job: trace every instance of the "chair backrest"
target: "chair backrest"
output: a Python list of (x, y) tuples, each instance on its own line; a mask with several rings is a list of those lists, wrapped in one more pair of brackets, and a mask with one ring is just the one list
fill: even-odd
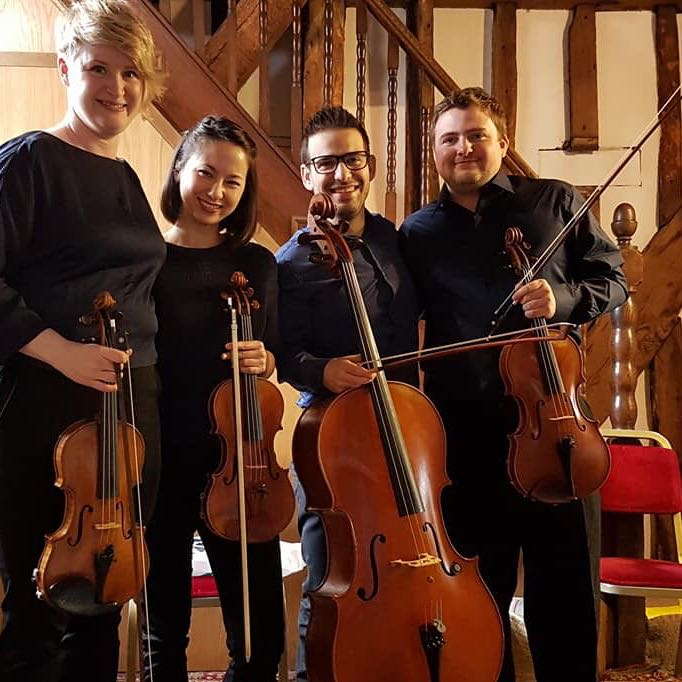
[(677, 455), (673, 450), (651, 446), (609, 444), (612, 466), (607, 480), (601, 489), (602, 508), (606, 511), (649, 513), (668, 513), (672, 514), (682, 511), (682, 485)]

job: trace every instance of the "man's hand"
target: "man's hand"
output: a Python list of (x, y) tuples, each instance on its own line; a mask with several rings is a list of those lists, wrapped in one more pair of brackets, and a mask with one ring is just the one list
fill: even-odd
[(326, 388), (334, 393), (340, 393), (345, 390), (359, 387), (370, 382), (374, 377), (373, 373), (357, 364), (359, 356), (355, 355), (331, 359), (325, 366), (323, 376), (323, 383)]
[(548, 282), (544, 279), (536, 279), (520, 287), (514, 292), (513, 297), (514, 302), (522, 305), (524, 313), (527, 318), (536, 318), (543, 317), (550, 320), (556, 313), (556, 300), (553, 292)]

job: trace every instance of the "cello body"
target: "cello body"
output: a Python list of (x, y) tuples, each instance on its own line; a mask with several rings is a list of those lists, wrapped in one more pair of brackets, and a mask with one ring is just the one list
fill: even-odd
[(293, 438), (294, 465), (307, 493), (308, 510), (319, 514), (325, 527), (329, 560), (327, 576), (319, 588), (309, 593), (312, 612), (306, 649), (309, 677), (316, 682), (496, 682), (501, 667), (503, 651), (502, 623), (493, 599), (480, 577), (476, 559), (463, 558), (453, 550), (442, 521), (440, 493), (448, 483), (445, 470), (445, 436), (441, 419), (432, 403), (418, 390), (406, 384), (388, 382), (417, 489), (423, 503), (421, 511), (406, 511), (392, 465), (388, 461), (381, 428), (374, 411), (370, 387), (352, 389), (324, 403), (308, 408), (299, 419)]

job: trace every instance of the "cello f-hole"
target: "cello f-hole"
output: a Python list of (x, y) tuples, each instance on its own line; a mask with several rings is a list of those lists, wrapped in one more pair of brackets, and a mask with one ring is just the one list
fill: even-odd
[(370, 543), (370, 548), (369, 557), (372, 574), (372, 591), (368, 596), (366, 589), (363, 587), (358, 588), (357, 593), (360, 598), (364, 601), (371, 601), (376, 595), (378, 593), (379, 583), (378, 571), (376, 557), (376, 545), (377, 541), (385, 545), (386, 537), (382, 534), (377, 534), (372, 539)]

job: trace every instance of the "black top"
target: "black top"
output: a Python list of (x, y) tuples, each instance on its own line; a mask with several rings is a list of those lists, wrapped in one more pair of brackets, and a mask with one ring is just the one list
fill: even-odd
[(72, 146), (47, 133), (36, 131), (24, 134), (0, 146), (0, 363), (4, 362), (47, 327), (74, 341), (95, 335), (97, 329), (79, 324), (79, 317), (91, 311), (94, 297), (105, 289), (113, 295), (124, 318), (124, 325), (130, 331), (129, 342), (134, 351), (131, 366), (146, 366), (155, 362), (154, 336), (156, 324), (151, 288), (165, 255), (162, 237), (136, 174), (126, 162), (103, 157)]
[(220, 297), (235, 270), (243, 272), (254, 291), (253, 299), (259, 302), (260, 308), (251, 312), (253, 338), (264, 342), (266, 349), (275, 352), (277, 344), (277, 275), (274, 257), (267, 249), (252, 242), (233, 251), (227, 242), (211, 248), (189, 248), (167, 244), (168, 256), (154, 287), (159, 327), (157, 338), (158, 366), (162, 389), (160, 404), (162, 430), (167, 430), (163, 437), (182, 439), (205, 436), (209, 431), (208, 400), (213, 389), (223, 380), (231, 377), (231, 365), (220, 357), (230, 337), (230, 315), (225, 311), (226, 303)]
[[(323, 370), (330, 358), (359, 353), (359, 338), (342, 279), (335, 277), (327, 265), (310, 263), (310, 255), (320, 248), (316, 244), (298, 245), (298, 237), (306, 228), (296, 233), (276, 254), (279, 274), (281, 351), (277, 358), (279, 379), (290, 383), (302, 392), (298, 405), (306, 407), (317, 398), (331, 395), (323, 384)], [(417, 329), (418, 307), (414, 286), (398, 249), (397, 234), (394, 224), (379, 215), (366, 212), (362, 247), (353, 251), (354, 264), (379, 350), (382, 356), (415, 350), (417, 346)], [(417, 385), (417, 373), (415, 365), (388, 371), (389, 379), (405, 381)]]
[[(518, 280), (504, 251), (504, 232), (510, 226), (520, 227), (531, 246), (531, 255), (539, 255), (583, 203), (577, 190), (564, 182), (507, 176), (501, 172), (482, 189), (477, 209), (473, 213), (451, 200), (446, 185), (437, 200), (408, 217), (401, 228), (401, 245), (425, 306), (427, 347), (484, 336), (489, 333), (493, 312), (511, 291)], [(537, 277), (548, 280), (556, 297), (557, 311), (551, 322), (583, 323), (623, 303), (627, 296), (626, 282), (621, 269), (622, 259), (619, 251), (606, 236), (592, 216), (587, 214)], [(498, 369), (499, 350), (468, 353), (424, 364), (427, 393), (437, 399), (462, 400), (498, 400), (504, 392)], [(498, 331), (525, 328), (532, 323), (523, 316), (520, 306), (516, 306)]]

